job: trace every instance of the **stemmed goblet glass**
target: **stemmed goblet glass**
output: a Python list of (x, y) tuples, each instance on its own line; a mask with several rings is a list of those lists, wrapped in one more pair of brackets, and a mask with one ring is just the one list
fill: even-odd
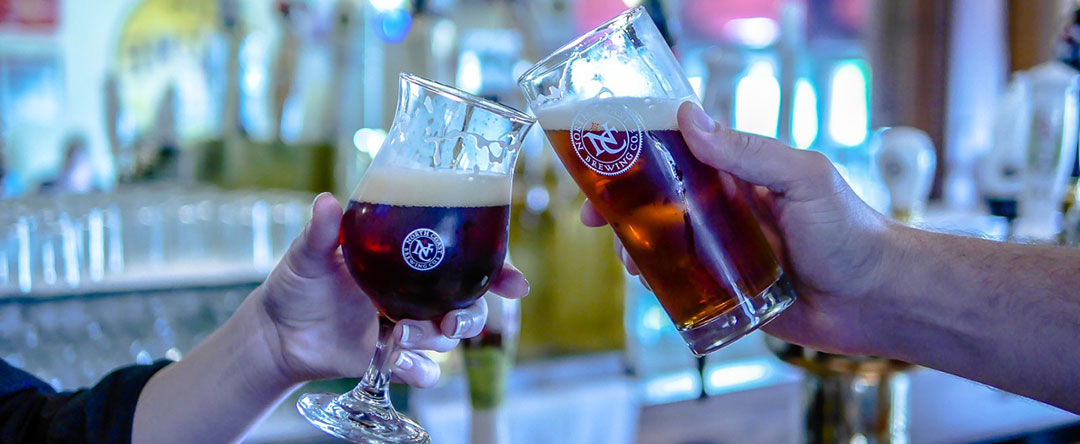
[(356, 388), (346, 394), (310, 393), (300, 398), (297, 409), (315, 426), (334, 436), (360, 443), (427, 443), (431, 439), (420, 425), (395, 411), (386, 393), (391, 374), (390, 359), (396, 347), (392, 332), (396, 321), (409, 319), (437, 321), (450, 311), (469, 306), (484, 294), (507, 255), (512, 173), (522, 139), (535, 121), (531, 117), (510, 108), (410, 74), (401, 74), (397, 112), (388, 136), (350, 199), (342, 220), (341, 239), (346, 264), (361, 289), (372, 299), (379, 312), (379, 338), (371, 365)]

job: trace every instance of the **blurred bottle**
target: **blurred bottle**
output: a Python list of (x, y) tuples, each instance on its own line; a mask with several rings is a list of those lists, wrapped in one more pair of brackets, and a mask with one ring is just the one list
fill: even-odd
[(275, 4), (282, 36), (271, 73), (271, 138), (269, 142), (248, 145), (253, 152), (247, 160), (250, 180), (245, 186), (296, 189), (316, 192), (330, 190), (333, 186), (333, 116), (338, 105), (331, 91), (337, 88), (334, 63), (332, 44), (328, 36), (339, 36), (345, 33), (327, 33), (322, 29), (352, 25), (350, 21), (339, 21), (335, 15), (305, 2), (295, 1), (279, 1)]
[(221, 97), (220, 132), (217, 136), (200, 144), (195, 147), (195, 177), (200, 182), (223, 185), (242, 182), (242, 171), (237, 167), (245, 164), (247, 139), (241, 124), (240, 115), (241, 90), (240, 85), (240, 47), (247, 33), (240, 21), (238, 0), (218, 0), (218, 24), (221, 30), (225, 46), (224, 55), (224, 66)]
[[(590, 229), (580, 223), (579, 210), (584, 197), (549, 147), (542, 132), (534, 129), (523, 143), (514, 181), (514, 194), (511, 206), (510, 255), (515, 265), (530, 279), (531, 295), (523, 301), (521, 342), (522, 357), (531, 357), (622, 350), (625, 342), (622, 318), (625, 287), (623, 267), (613, 253), (613, 237), (609, 230)], [(520, 109), (523, 105), (514, 74), (515, 67), (528, 67), (522, 60), (522, 37), (513, 29), (477, 29), (463, 25), (460, 34), (456, 86), (466, 90)], [(496, 10), (491, 15), (507, 18), (510, 13), (505, 10)], [(472, 9), (484, 7), (485, 2), (473, 2), (465, 5)]]
[[(1065, 215), (1063, 230), (1063, 240), (1066, 245), (1073, 246), (1080, 246), (1080, 209), (1077, 205), (1078, 195), (1080, 195), (1080, 154), (1074, 158), (1070, 177), (1062, 204), (1062, 211)], [(1076, 70), (1080, 70), (1080, 0), (1066, 18), (1064, 29), (1056, 45), (1057, 59)], [(1080, 126), (1080, 120), (1076, 120), (1073, 125)]]
[(1023, 186), (1022, 177), (1025, 166), (1025, 158), (1030, 118), (1029, 82), (1025, 72), (1017, 72), (1014, 76), (1004, 94), (999, 101), (995, 112), (992, 147), (979, 162), (977, 176), (980, 192), (986, 201), (992, 215), (1004, 217), (1011, 225), (1017, 216), (1017, 199)]
[(520, 302), (489, 294), (484, 297), (489, 307), (488, 321), (483, 331), (476, 337), (463, 341), (462, 346), (469, 389), (472, 412), (470, 430), (470, 444), (509, 444), (509, 426), (504, 401), (506, 397), (507, 383), (516, 351), (521, 319)]
[(1060, 211), (1068, 179), (1077, 153), (1078, 83), (1080, 76), (1070, 67), (1055, 60), (1032, 68), (1028, 73), (1030, 81), (1030, 102), (1031, 110), (1028, 134), (1026, 159), (1023, 177), (1023, 186), (1018, 202), (1018, 216), (1013, 236), (1021, 240), (1042, 243), (1057, 243), (1062, 230), (1062, 215)]
[[(254, 56), (243, 58), (241, 48), (258, 30), (248, 30), (239, 2), (235, 0), (221, 0), (219, 6), (220, 23), (226, 42), (225, 75), (220, 135), (202, 144), (197, 151), (196, 178), (228, 188), (271, 188), (319, 192), (333, 189), (336, 133), (339, 122), (335, 119), (340, 103), (336, 94), (345, 80), (341, 73), (349, 58), (340, 57), (340, 47), (354, 25), (351, 12), (337, 3), (325, 8), (299, 1), (279, 1), (262, 6), (271, 8), (281, 37), (275, 52), (263, 59)], [(270, 66), (265, 71), (270, 84), (264, 89), (241, 88), (241, 78), (264, 69), (256, 64), (268, 61)], [(269, 115), (264, 128), (252, 123), (260, 110)], [(261, 110), (247, 109), (265, 104)]]
[(779, 58), (779, 65), (780, 103), (777, 139), (788, 145), (794, 146), (795, 142), (793, 137), (794, 101), (796, 94), (796, 85), (799, 77), (806, 75), (805, 56), (808, 52), (806, 46), (807, 31), (806, 33), (807, 15), (806, 7), (802, 2), (788, 1), (780, 5), (779, 14), (780, 35), (777, 44), (777, 51)]
[[(1076, 1), (1074, 9), (1066, 16), (1064, 29), (1057, 42), (1055, 48), (1057, 59), (1076, 70), (1080, 71), (1080, 1)], [(1080, 184), (1080, 156), (1076, 156), (1073, 161), (1069, 180), (1062, 206), (1062, 212), (1066, 215), (1070, 214), (1071, 207), (1076, 203), (1078, 192), (1077, 188)], [(1072, 123), (1076, 126), (1080, 126), (1080, 119)]]
[(729, 46), (718, 46), (708, 49), (702, 56), (708, 70), (708, 74), (702, 101), (703, 109), (715, 120), (725, 127), (733, 127), (734, 97), (737, 82), (746, 67), (746, 58), (737, 48)]
[(134, 154), (130, 147), (121, 143), (119, 134), (120, 120), (120, 100), (116, 75), (110, 72), (105, 79), (103, 95), (105, 105), (104, 116), (104, 125), (107, 139), (114, 166), (117, 182), (129, 182), (134, 175)]
[(533, 135), (531, 151), (520, 157), (511, 211), (510, 251), (515, 263), (531, 281), (531, 295), (523, 301), (522, 349), (525, 357), (621, 350), (625, 342), (622, 317), (624, 301), (624, 273), (620, 263), (613, 253), (613, 237), (608, 230), (591, 229), (581, 224), (578, 211), (584, 199), (559, 162), (554, 161), (553, 151), (547, 147), (542, 133), (538, 131)]

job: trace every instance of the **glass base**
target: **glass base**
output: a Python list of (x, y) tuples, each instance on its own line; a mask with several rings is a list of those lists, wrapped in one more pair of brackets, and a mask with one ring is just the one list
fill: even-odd
[(375, 399), (358, 399), (349, 393), (342, 395), (330, 393), (309, 393), (302, 396), (297, 403), (297, 409), (308, 421), (321, 430), (329, 434), (355, 443), (366, 444), (430, 444), (430, 437), (426, 431), (414, 421), (396, 412), (388, 402), (381, 402)]
[(766, 324), (782, 312), (795, 301), (796, 296), (785, 274), (781, 274), (778, 280), (758, 295), (746, 299), (738, 305), (719, 315), (703, 324), (679, 332), (693, 353), (700, 357), (722, 348)]

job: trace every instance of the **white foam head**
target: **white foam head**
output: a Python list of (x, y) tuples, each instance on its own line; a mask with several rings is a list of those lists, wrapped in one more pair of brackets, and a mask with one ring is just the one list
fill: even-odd
[(456, 207), (478, 207), (510, 205), (512, 176), (477, 173), (469, 174), (451, 170), (418, 170), (388, 166), (377, 166), (368, 170), (351, 197), (352, 201), (401, 206)]
[(644, 130), (671, 130), (678, 129), (677, 112), (682, 103), (689, 101), (697, 102), (697, 98), (689, 97), (676, 99), (668, 98), (615, 97), (599, 97), (581, 101), (569, 101), (546, 106), (542, 106), (534, 111), (541, 126), (546, 130), (570, 130), (573, 121), (579, 112), (599, 104), (612, 105), (622, 105), (634, 112), (640, 119)]

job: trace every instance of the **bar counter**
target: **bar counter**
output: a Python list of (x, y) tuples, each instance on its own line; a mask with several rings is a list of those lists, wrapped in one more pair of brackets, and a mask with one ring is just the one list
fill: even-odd
[[(710, 365), (709, 375), (743, 376), (740, 383), (718, 388), (716, 393), (703, 400), (695, 399), (700, 383), (692, 371), (659, 376), (645, 381), (626, 376), (620, 355), (612, 353), (544, 361), (519, 366), (512, 377), (508, 402), (511, 439), (515, 444), (542, 443), (685, 444), (794, 444), (802, 442), (803, 414), (800, 402), (804, 379), (802, 372), (769, 355)], [(1080, 427), (1080, 417), (1046, 405), (933, 370), (918, 369), (911, 372), (908, 423), (911, 443), (930, 444), (995, 442), (1063, 427)], [(408, 403), (439, 444), (467, 444), (468, 396), (462, 374), (448, 375), (437, 388), (414, 391)], [(314, 443), (339, 442), (308, 426), (287, 401), (245, 442), (256, 444), (295, 442)], [(672, 402), (657, 402), (662, 397)]]

